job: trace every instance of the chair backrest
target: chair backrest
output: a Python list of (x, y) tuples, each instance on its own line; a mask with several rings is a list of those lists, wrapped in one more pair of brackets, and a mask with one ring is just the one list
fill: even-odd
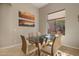
[(54, 46), (56, 39), (56, 37), (54, 37), (54, 39), (52, 41), (51, 53), (52, 57), (54, 54)]
[(22, 50), (24, 54), (28, 53), (28, 39), (27, 41), (23, 35), (19, 35), (21, 36), (22, 44)]

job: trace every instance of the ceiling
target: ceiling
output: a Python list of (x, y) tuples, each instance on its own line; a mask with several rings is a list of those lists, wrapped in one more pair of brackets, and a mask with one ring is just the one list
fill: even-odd
[(40, 8), (41, 8), (48, 4), (49, 3), (32, 3), (35, 7)]

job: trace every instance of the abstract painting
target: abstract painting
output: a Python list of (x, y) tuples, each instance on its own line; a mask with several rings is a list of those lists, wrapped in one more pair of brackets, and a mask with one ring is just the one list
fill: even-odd
[(33, 15), (29, 12), (24, 12), (20, 11), (18, 12), (19, 16), (19, 26), (30, 27), (34, 27), (35, 25), (35, 16)]

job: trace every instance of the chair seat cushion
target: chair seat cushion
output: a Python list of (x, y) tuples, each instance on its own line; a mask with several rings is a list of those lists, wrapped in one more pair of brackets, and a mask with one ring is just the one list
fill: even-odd
[(51, 55), (51, 46), (44, 46), (46, 47), (42, 47), (41, 51), (50, 55)]
[(38, 50), (38, 48), (37, 47), (33, 45), (29, 45), (28, 50), (28, 54), (30, 54)]

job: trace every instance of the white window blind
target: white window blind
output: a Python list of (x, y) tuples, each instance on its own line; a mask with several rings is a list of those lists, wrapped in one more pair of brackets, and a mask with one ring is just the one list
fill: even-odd
[(48, 15), (48, 20), (51, 20), (59, 18), (65, 17), (65, 10), (61, 10), (63, 11), (56, 12)]

